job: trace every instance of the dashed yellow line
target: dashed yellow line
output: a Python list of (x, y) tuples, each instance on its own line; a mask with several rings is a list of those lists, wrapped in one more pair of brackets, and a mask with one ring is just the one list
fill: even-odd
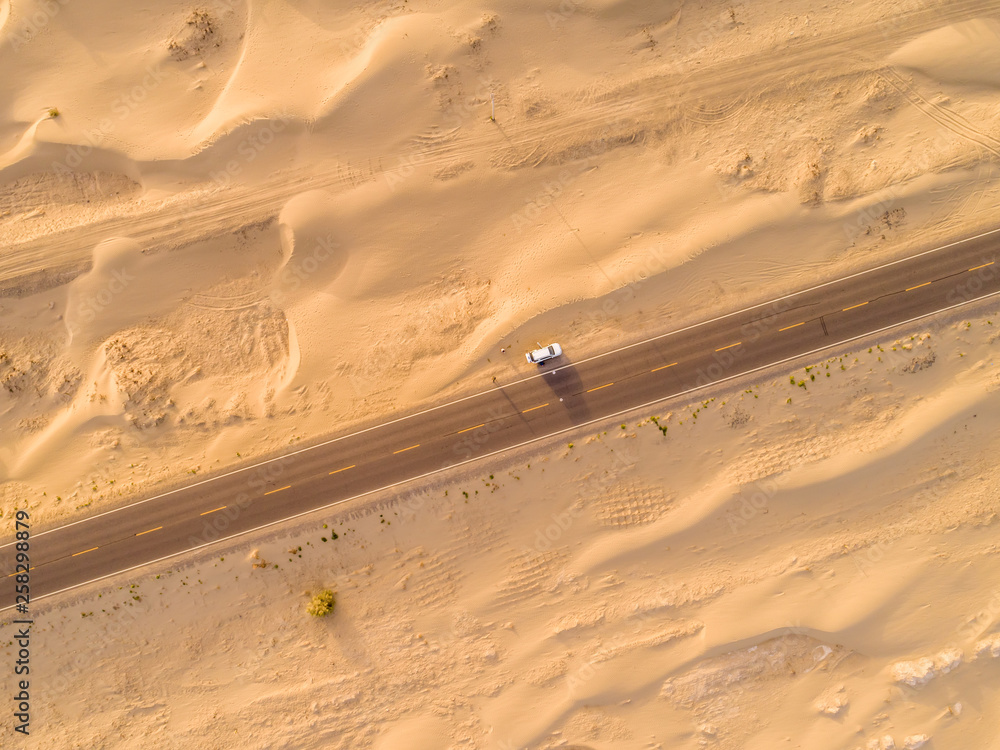
[[(265, 497), (267, 495), (276, 493), (290, 488), (291, 486), (292, 485), (287, 485), (280, 488), (277, 488), (272, 490), (265, 493), (264, 492)], [(225, 507), (227, 506), (222, 506)]]
[(458, 431), (457, 435), (458, 434), (460, 434), (477, 429), (485, 426), (485, 423), (483, 423), (475, 426)]
[(732, 344), (719, 348), (715, 350), (717, 352), (729, 349), (740, 345), (743, 342), (737, 342), (733, 344)]
[(329, 472), (330, 476), (331, 475), (357, 467), (355, 466), (357, 465), (353, 465), (345, 467)]
[[(23, 573), (24, 572), (20, 573), (16, 572), (8, 575), (7, 577), (12, 577)], [(28, 571), (35, 569), (38, 566), (32, 566), (28, 568)]]
[[(226, 508), (228, 506), (221, 506), (221, 507), (208, 511), (199, 514), (202, 516), (210, 514)], [(269, 493), (264, 493), (267, 494)]]
[(847, 311), (861, 307), (866, 305), (870, 302), (867, 301), (866, 302), (860, 303), (843, 309), (842, 311)]
[(676, 362), (669, 364), (655, 368), (650, 372), (656, 372), (660, 370), (668, 368), (679, 364)]
[(398, 450), (393, 452), (394, 455), (397, 454), (419, 447), (420, 444), (416, 444), (406, 448)]
[(522, 414), (530, 412), (539, 409), (543, 408), (549, 405), (548, 401), (547, 403), (524, 410), (521, 412)]
[(779, 332), (781, 332), (795, 328), (799, 326), (804, 325), (805, 321), (799, 323), (779, 329)]
[(163, 526), (161, 526), (142, 532), (136, 533), (135, 536), (139, 536), (153, 532), (159, 530), (163, 528)]
[(585, 392), (589, 393), (614, 385), (614, 383), (612, 382), (593, 388), (589, 389)]
[(97, 549), (99, 548), (95, 546), (95, 547), (76, 553), (70, 556), (78, 556), (89, 552)]
[(970, 272), (973, 271), (978, 270), (985, 267), (993, 265), (996, 261), (992, 261), (988, 263), (987, 263), (968, 269)]
[(927, 282), (905, 289), (906, 292), (921, 288), (931, 284), (933, 282)]

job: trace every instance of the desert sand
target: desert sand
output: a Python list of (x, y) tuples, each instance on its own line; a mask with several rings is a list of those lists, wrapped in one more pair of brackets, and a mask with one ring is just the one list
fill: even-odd
[[(335, 432), (523, 376), (522, 349), (556, 339), (578, 358), (996, 226), (1000, 17), (991, 2), (582, 3), (389, 3), (360, 6), (315, 2), (130, 3), (0, 0), (0, 496), (2, 518), (24, 507), (43, 528)], [(991, 574), (996, 409), (995, 310), (986, 303), (845, 352), (614, 425), (407, 491), (38, 607), (45, 646), (39, 681), (54, 685), (37, 717), (39, 747), (732, 747), (915, 747), (990, 747), (995, 617), (1000, 607)], [(328, 621), (307, 618), (304, 592), (333, 586), (339, 603)], [(323, 522), (340, 536), (322, 543)]]
[[(938, 748), (994, 747), (1000, 666), (1000, 590), (997, 586), (996, 421), (1000, 418), (999, 309), (927, 325), (861, 350), (841, 352), (742, 388), (717, 388), (698, 401), (573, 437), (574, 442), (523, 452), (454, 477), (318, 515), (291, 528), (144, 571), (49, 604), (37, 616), (35, 651), (46, 655), (36, 680), (50, 687), (34, 717), (53, 747), (432, 748), (901, 748), (925, 735)], [(311, 595), (325, 587), (337, 591), (335, 612), (321, 621), (304, 613)]]

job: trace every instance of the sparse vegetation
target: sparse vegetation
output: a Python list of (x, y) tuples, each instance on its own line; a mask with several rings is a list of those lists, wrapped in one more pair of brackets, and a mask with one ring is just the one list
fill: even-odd
[(333, 611), (335, 603), (335, 595), (331, 590), (327, 589), (315, 594), (306, 609), (307, 613), (316, 617), (325, 617)]

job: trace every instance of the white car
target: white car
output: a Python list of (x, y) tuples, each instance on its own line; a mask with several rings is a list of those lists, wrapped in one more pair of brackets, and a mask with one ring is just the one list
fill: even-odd
[(557, 342), (548, 346), (537, 349), (525, 354), (528, 363), (542, 364), (546, 361), (560, 356), (564, 353), (561, 347)]

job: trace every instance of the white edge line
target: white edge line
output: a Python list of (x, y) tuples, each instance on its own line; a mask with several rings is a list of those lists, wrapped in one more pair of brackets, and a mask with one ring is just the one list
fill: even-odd
[[(995, 233), (1000, 232), (999, 228), (912, 255), (792, 293), (662, 334), (657, 335), (628, 345), (508, 383), (503, 386), (508, 387), (604, 357), (721, 320), (784, 300), (805, 294), (815, 290), (902, 263), (961, 244), (970, 242)], [(214, 481), (264, 466), (275, 461), (279, 461), (353, 437), (410, 419), (481, 396), (495, 393), (495, 389), (489, 389), (382, 423), (263, 461), (257, 464), (237, 469), (187, 485), (141, 500), (32, 535), (35, 538), (93, 520)], [(14, 540), (0, 546), (0, 550), (17, 544)]]
[[(253, 533), (346, 503), (363, 497), (469, 464), (508, 451), (512, 451), (536, 442), (607, 420), (700, 390), (717, 385), (820, 352), (951, 310), (1000, 295), (1000, 290), (992, 293), (893, 324), (774, 362), (709, 383), (655, 399), (647, 403), (635, 406), (548, 434), (451, 465), (375, 489), (288, 517), (281, 519), (191, 548), (149, 561), (34, 598), (36, 601), (68, 592), (72, 590), (147, 566), (152, 565), (226, 541), (234, 540), (244, 535)], [(14, 608), (15, 604), (0, 608), (0, 613)]]

